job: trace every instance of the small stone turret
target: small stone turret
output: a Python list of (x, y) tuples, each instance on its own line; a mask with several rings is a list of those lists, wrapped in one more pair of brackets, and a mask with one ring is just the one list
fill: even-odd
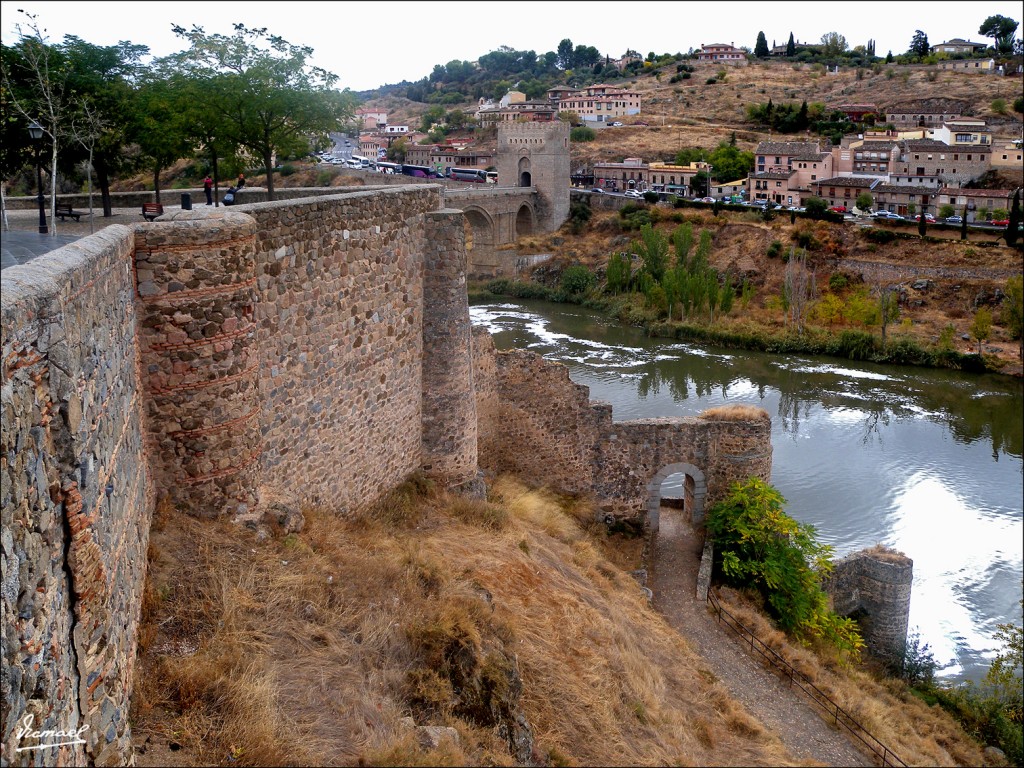
[(902, 553), (878, 546), (849, 555), (835, 562), (833, 571), (823, 585), (832, 598), (834, 610), (841, 615), (854, 617), (858, 620), (866, 646), (871, 653), (880, 658), (901, 657), (906, 644), (913, 577), (913, 560)]

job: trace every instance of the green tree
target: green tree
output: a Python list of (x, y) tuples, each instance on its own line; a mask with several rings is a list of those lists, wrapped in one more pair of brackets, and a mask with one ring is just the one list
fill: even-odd
[(862, 192), (856, 197), (855, 204), (858, 209), (862, 211), (870, 211), (873, 205), (873, 196), (868, 192)]
[(856, 657), (863, 644), (853, 621), (841, 618), (831, 611), (828, 598), (821, 586), (821, 578), (833, 570), (832, 548), (817, 541), (814, 526), (797, 522), (784, 512), (785, 498), (772, 486), (756, 477), (743, 482), (735, 482), (723, 500), (711, 506), (706, 515), (705, 526), (715, 545), (715, 567), (729, 583), (752, 587), (761, 592), (771, 613), (784, 630), (802, 638), (822, 637)]
[(564, 270), (561, 276), (560, 284), (563, 291), (570, 296), (579, 296), (585, 293), (591, 289), (596, 281), (594, 274), (584, 265), (572, 265)]
[(992, 316), (991, 312), (988, 308), (983, 306), (976, 311), (970, 329), (972, 337), (976, 339), (978, 343), (978, 354), (981, 355), (983, 342), (989, 338), (992, 325)]
[(631, 281), (631, 261), (628, 255), (617, 251), (610, 256), (606, 272), (607, 289), (614, 294), (617, 294), (628, 289)]
[(754, 49), (754, 56), (758, 58), (766, 58), (771, 54), (763, 31), (759, 31), (756, 39), (756, 43)]
[(791, 31), (786, 47), (786, 51), (785, 53), (786, 57), (791, 57), (795, 55), (795, 45), (793, 33)]
[(930, 47), (927, 35), (922, 30), (916, 30), (911, 41), (908, 53), (918, 58), (922, 58), (928, 55)]
[(560, 41), (556, 49), (558, 67), (563, 70), (567, 70), (573, 68), (573, 56), (574, 48), (571, 40), (567, 38)]
[(846, 52), (848, 45), (845, 37), (837, 32), (829, 32), (821, 37), (822, 52), (824, 56), (835, 57), (841, 55)]
[(960, 228), (960, 237), (961, 241), (966, 241), (968, 238), (968, 211), (966, 203), (962, 210)]
[(994, 42), (994, 48), (1001, 54), (1007, 55), (1012, 54), (1014, 46), (1014, 35), (1020, 23), (1013, 19), (999, 15), (995, 15), (987, 17), (979, 29), (979, 34), (993, 38)]
[(665, 272), (668, 262), (668, 244), (666, 238), (649, 224), (640, 227), (640, 240), (633, 243), (634, 252), (642, 259), (644, 270), (656, 283), (660, 282)]
[(804, 206), (809, 217), (817, 219), (823, 217), (828, 208), (827, 200), (817, 197), (811, 197), (805, 201)]
[(134, 119), (130, 134), (134, 139), (143, 155), (148, 159), (152, 173), (156, 201), (160, 203), (160, 173), (180, 158), (189, 156), (195, 145), (187, 105), (183, 104), (171, 81), (160, 78), (148, 78), (139, 84), (134, 96)]
[(955, 207), (950, 204), (944, 204), (939, 207), (938, 216), (939, 218), (944, 219), (949, 218), (953, 216), (955, 212)]
[(198, 25), (189, 30), (176, 25), (171, 28), (192, 47), (180, 57), (193, 76), (213, 78), (222, 75), (219, 108), (227, 119), (231, 141), (247, 149), (260, 159), (267, 171), (268, 199), (274, 199), (274, 159), (277, 154), (302, 153), (308, 151), (308, 135), (339, 129), (342, 121), (351, 118), (356, 101), (351, 91), (340, 92), (334, 89), (337, 76), (321, 68), (308, 65), (314, 50), (308, 47), (294, 45), (262, 28), (252, 29), (235, 23), (233, 35), (208, 34)]
[(927, 220), (925, 212), (922, 211), (918, 218), (918, 229), (919, 235), (922, 239), (926, 236), (927, 228)]

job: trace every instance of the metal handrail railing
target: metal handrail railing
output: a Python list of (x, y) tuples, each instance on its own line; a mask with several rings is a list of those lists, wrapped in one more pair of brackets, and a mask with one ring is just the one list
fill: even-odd
[(706, 598), (718, 616), (719, 623), (723, 623), (737, 634), (752, 650), (764, 658), (768, 663), (777, 668), (788, 678), (791, 686), (795, 684), (798, 688), (831, 717), (836, 725), (841, 725), (881, 759), (883, 768), (889, 766), (901, 766), (907, 768), (907, 764), (878, 739), (871, 734), (858, 722), (800, 672), (775, 651), (762, 641), (749, 629), (723, 607), (709, 588)]

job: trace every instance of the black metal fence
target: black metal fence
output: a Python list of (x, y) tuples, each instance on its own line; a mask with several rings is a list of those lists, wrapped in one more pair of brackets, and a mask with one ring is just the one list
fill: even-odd
[(900, 766), (906, 768), (907, 764), (898, 757), (886, 746), (871, 734), (851, 716), (781, 656), (757, 637), (744, 625), (724, 608), (710, 589), (706, 599), (717, 615), (719, 622), (731, 629), (749, 646), (752, 651), (758, 654), (788, 679), (791, 687), (795, 685), (821, 708), (824, 715), (836, 724), (845, 728), (880, 759), (882, 766)]

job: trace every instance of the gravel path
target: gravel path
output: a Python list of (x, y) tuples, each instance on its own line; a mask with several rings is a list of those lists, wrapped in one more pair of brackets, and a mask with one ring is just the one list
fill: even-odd
[(873, 766), (875, 762), (858, 750), (844, 734), (823, 720), (803, 694), (791, 688), (739, 643), (735, 634), (717, 624), (704, 603), (696, 601), (696, 579), (703, 543), (702, 537), (685, 518), (681, 510), (662, 507), (659, 532), (651, 548), (651, 573), (648, 585), (653, 590), (655, 606), (704, 658), (709, 668), (737, 700), (768, 729), (777, 735), (795, 757), (830, 766)]

